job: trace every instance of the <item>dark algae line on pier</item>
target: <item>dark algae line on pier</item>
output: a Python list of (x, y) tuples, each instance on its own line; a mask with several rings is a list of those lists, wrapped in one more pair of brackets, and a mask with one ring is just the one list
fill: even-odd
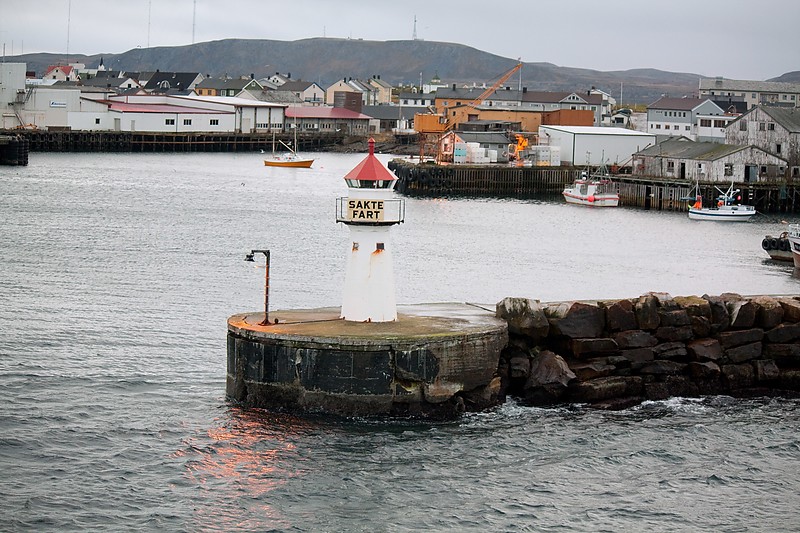
[[(560, 198), (564, 186), (578, 177), (582, 169), (574, 167), (530, 167), (416, 164), (402, 159), (395, 159), (388, 164), (398, 178), (397, 191), (410, 196), (449, 196), (527, 198)], [(621, 174), (612, 176), (613, 181), (618, 185), (621, 206), (668, 211), (684, 211), (688, 208), (686, 198), (696, 195), (696, 184), (687, 181), (667, 180)], [(797, 213), (800, 209), (800, 182), (789, 180), (735, 184), (741, 191), (742, 203), (753, 204), (760, 213)], [(715, 198), (720, 194), (712, 183), (700, 183), (700, 192), (704, 198)]]

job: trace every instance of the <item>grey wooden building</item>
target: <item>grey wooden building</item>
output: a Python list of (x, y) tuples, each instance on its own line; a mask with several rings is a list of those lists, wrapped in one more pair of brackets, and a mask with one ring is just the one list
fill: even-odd
[(733, 144), (741, 144), (754, 145), (787, 161), (789, 176), (795, 178), (800, 177), (800, 108), (794, 108), (771, 106), (759, 106), (752, 109), (730, 124), (726, 129), (726, 142)]
[(786, 161), (756, 146), (723, 144), (710, 142), (695, 142), (685, 139), (670, 139), (633, 154), (633, 174), (637, 175), (690, 183), (752, 183), (781, 180), (785, 177)]

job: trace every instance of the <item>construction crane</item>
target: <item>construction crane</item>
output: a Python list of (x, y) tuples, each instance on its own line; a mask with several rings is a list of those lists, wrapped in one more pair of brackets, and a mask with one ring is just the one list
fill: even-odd
[(490, 96), (501, 86), (515, 73), (524, 65), (520, 62), (504, 74), (491, 86), (475, 99), (466, 105), (470, 107), (475, 107), (481, 104), (484, 100)]
[[(455, 125), (447, 115), (447, 108), (440, 114), (415, 114), (414, 127), (419, 136), (420, 152), (420, 161), (422, 161), (426, 152), (426, 148), (431, 148), (435, 155), (435, 159), (439, 161), (439, 146), (442, 136), (452, 129)], [(481, 104), (484, 100), (488, 98), (514, 74), (522, 68), (523, 63), (519, 62), (515, 66), (498, 78), (498, 80), (485, 90), (476, 98), (466, 104), (467, 107), (474, 108)]]

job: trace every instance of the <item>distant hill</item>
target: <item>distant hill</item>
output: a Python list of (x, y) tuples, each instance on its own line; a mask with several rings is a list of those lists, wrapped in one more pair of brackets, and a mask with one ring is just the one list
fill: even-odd
[(789, 72), (782, 75), (778, 77), (769, 79), (768, 81), (778, 82), (793, 83), (800, 83), (800, 71), (792, 71), (794, 72)]
[[(102, 57), (107, 69), (133, 71), (163, 71), (200, 72), (214, 76), (227, 74), (232, 76), (253, 75), (257, 78), (279, 72), (299, 80), (316, 81), (325, 87), (344, 77), (365, 79), (377, 75), (392, 85), (407, 84), (419, 85), (421, 75), (425, 83), (437, 74), (444, 83), (492, 83), (516, 64), (515, 60), (488, 53), (460, 44), (417, 40), (377, 41), (325, 38), (315, 38), (295, 41), (228, 39), (175, 47), (138, 48), (119, 54), (71, 55), (69, 61), (85, 63), (89, 68), (97, 67)], [(620, 91), (625, 104), (649, 104), (663, 95), (678, 97), (697, 94), (701, 74), (667, 72), (653, 69), (639, 69), (609, 72), (557, 66), (549, 63), (525, 63), (521, 71), (522, 85), (533, 91), (587, 91), (593, 86), (610, 94), (619, 100)], [(28, 69), (41, 75), (46, 67), (65, 60), (63, 54), (24, 54), (6, 60), (28, 62)], [(521, 82), (516, 73), (506, 84), (515, 87)]]

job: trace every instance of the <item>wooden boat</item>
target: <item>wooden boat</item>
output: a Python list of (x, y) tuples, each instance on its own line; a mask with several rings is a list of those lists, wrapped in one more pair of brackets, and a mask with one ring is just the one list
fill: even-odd
[(607, 175), (590, 175), (585, 171), (581, 173), (581, 177), (565, 187), (562, 194), (568, 203), (591, 206), (602, 207), (613, 207), (618, 206), (619, 200), (619, 195), (614, 184)]
[(745, 222), (750, 220), (757, 212), (754, 206), (734, 203), (740, 199), (736, 195), (741, 191), (738, 189), (733, 190), (733, 182), (730, 187), (724, 192), (720, 188), (716, 188), (722, 193), (718, 196), (716, 205), (709, 207), (703, 207), (702, 195), (697, 194), (695, 198), (695, 202), (689, 206), (688, 211), (689, 218), (695, 220), (704, 220), (734, 222)]
[(287, 152), (289, 153), (281, 154), (272, 159), (264, 159), (264, 166), (279, 167), (306, 168), (310, 168), (315, 160), (312, 158), (303, 158), (292, 152)]
[[(273, 143), (273, 159), (264, 159), (264, 165), (274, 167), (308, 168), (310, 169), (315, 159), (302, 157), (291, 147), (282, 141), (278, 141), (287, 149), (287, 152), (276, 155), (274, 151), (274, 140)], [(295, 146), (297, 143), (295, 135)]]

